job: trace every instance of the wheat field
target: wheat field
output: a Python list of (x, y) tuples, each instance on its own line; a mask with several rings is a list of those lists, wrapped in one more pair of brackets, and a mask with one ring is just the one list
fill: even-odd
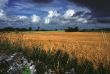
[(22, 47), (26, 47), (28, 48), (27, 51), (30, 52), (31, 52), (33, 47), (39, 47), (45, 50), (50, 50), (54, 53), (55, 51), (59, 49), (70, 54), (70, 57), (74, 56), (78, 58), (79, 63), (85, 60), (87, 60), (93, 63), (94, 67), (96, 68), (101, 65), (105, 67), (110, 68), (110, 33), (108, 32), (104, 33), (106, 32), (67, 32), (69, 33), (65, 32), (20, 32), (18, 33), (12, 32), (8, 33), (0, 33), (0, 38), (2, 41), (5, 37), (8, 38), (9, 41), (15, 45), (17, 45), (17, 46), (21, 44)]

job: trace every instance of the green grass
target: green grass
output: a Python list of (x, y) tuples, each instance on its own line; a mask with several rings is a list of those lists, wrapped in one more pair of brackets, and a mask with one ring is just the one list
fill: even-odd
[(28, 66), (25, 66), (23, 69), (23, 70), (22, 74), (31, 74), (30, 69), (29, 70)]

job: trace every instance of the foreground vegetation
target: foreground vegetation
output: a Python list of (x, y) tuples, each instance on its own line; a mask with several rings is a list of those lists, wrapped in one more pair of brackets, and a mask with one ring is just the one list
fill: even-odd
[[(82, 34), (76, 33), (75, 36), (71, 33), (71, 34), (60, 33), (60, 34), (62, 38), (59, 37), (58, 33), (54, 33), (53, 36), (50, 36), (50, 33), (45, 33), (47, 34), (42, 33), (41, 32), (39, 36), (39, 33), (35, 34), (37, 33), (30, 34), (32, 33), (20, 33), (16, 32), (18, 33), (0, 33), (0, 52), (3, 53), (11, 54), (15, 52), (23, 52), (28, 58), (33, 60), (36, 65), (36, 69), (38, 73), (39, 74), (44, 74), (44, 72), (45, 72), (51, 69), (51, 70), (57, 74), (65, 74), (65, 72), (71, 72), (73, 69), (76, 74), (110, 74), (110, 52), (109, 41), (106, 41), (110, 39), (109, 38), (109, 33), (101, 33), (101, 35), (99, 33), (99, 38), (97, 40), (97, 33), (93, 33), (94, 35), (94, 37), (92, 37), (96, 40), (92, 40), (88, 42), (88, 37), (83, 38)], [(88, 35), (85, 36), (92, 36), (87, 33), (84, 34), (88, 34)], [(71, 38), (71, 37), (75, 37), (76, 35), (76, 39)], [(73, 40), (82, 40), (83, 41), (76, 41)], [(68, 36), (64, 37), (64, 35), (70, 35)], [(78, 38), (78, 36), (81, 36), (81, 38)], [(47, 35), (48, 38), (44, 37)], [(100, 43), (98, 44), (97, 42), (99, 41)], [(66, 37), (67, 37), (68, 40), (66, 40)], [(58, 37), (56, 36), (57, 34), (58, 36)], [(100, 36), (101, 36), (102, 36), (101, 39)], [(83, 42), (84, 39), (85, 42)], [(108, 34), (108, 35), (104, 35), (107, 34)], [(44, 38), (41, 38), (42, 37)]]

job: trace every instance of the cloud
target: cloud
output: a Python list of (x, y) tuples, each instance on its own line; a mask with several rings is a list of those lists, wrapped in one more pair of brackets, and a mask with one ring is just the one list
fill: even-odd
[(44, 20), (44, 24), (49, 24), (51, 19), (49, 17), (45, 17)]
[(110, 0), (70, 0), (68, 1), (75, 2), (76, 2), (81, 5), (84, 5), (90, 9), (91, 9), (93, 14), (97, 15), (106, 16), (104, 15), (108, 16), (106, 15), (110, 16), (110, 7), (109, 9), (110, 5)]
[(23, 19), (27, 19), (29, 17), (25, 16), (18, 16), (20, 20), (21, 19), (22, 20)]
[(28, 19), (28, 17), (26, 16), (18, 16), (18, 19), (23, 20)]
[(40, 17), (34, 14), (31, 16), (32, 22), (33, 23), (39, 23), (40, 19), (41, 21)]
[(49, 24), (52, 20), (54, 17), (58, 17), (62, 14), (59, 13), (55, 10), (51, 10), (47, 12), (49, 13), (48, 14), (45, 18), (44, 16), (44, 22), (45, 24)]
[(0, 9), (0, 19), (4, 20), (8, 18), (7, 17), (4, 10), (2, 9)]
[(85, 18), (80, 18), (82, 17), (78, 18), (77, 17), (76, 22), (86, 23), (90, 22)]
[(61, 15), (56, 11), (48, 11), (48, 17), (52, 18), (53, 17), (55, 16), (56, 17)]
[(63, 16), (63, 17), (67, 19), (72, 17), (75, 13), (76, 12), (72, 9), (68, 9)]
[[(62, 13), (62, 15), (58, 13), (59, 12), (55, 10), (55, 11), (50, 10), (52, 11), (48, 11), (48, 15), (45, 17), (44, 18), (44, 22), (45, 24), (54, 23), (54, 24), (57, 23), (63, 24), (74, 23), (72, 22), (76, 23), (74, 22), (81, 23), (88, 23), (89, 21), (88, 20), (89, 18), (87, 17), (91, 15), (88, 14), (91, 12), (87, 11), (76, 11), (73, 9), (67, 9), (63, 15)], [(79, 16), (79, 14), (80, 14), (80, 15)]]
[(0, 17), (4, 16), (5, 15), (3, 10), (1, 8), (0, 10)]
[(7, 2), (10, 0), (0, 0), (0, 8), (7, 6), (5, 5), (9, 3)]

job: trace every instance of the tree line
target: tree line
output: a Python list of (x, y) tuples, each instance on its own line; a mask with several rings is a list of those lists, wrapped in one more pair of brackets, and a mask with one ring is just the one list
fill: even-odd
[[(98, 29), (79, 29), (79, 27), (67, 27), (67, 28), (63, 30), (66, 32), (93, 32), (106, 31), (110, 31), (110, 28), (106, 28)], [(10, 27), (6, 27), (1, 29), (0, 28), (0, 32), (5, 31), (58, 31), (58, 29), (52, 30), (42, 29), (41, 30), (39, 26), (37, 29), (33, 30), (32, 27), (26, 28), (16, 28)]]

